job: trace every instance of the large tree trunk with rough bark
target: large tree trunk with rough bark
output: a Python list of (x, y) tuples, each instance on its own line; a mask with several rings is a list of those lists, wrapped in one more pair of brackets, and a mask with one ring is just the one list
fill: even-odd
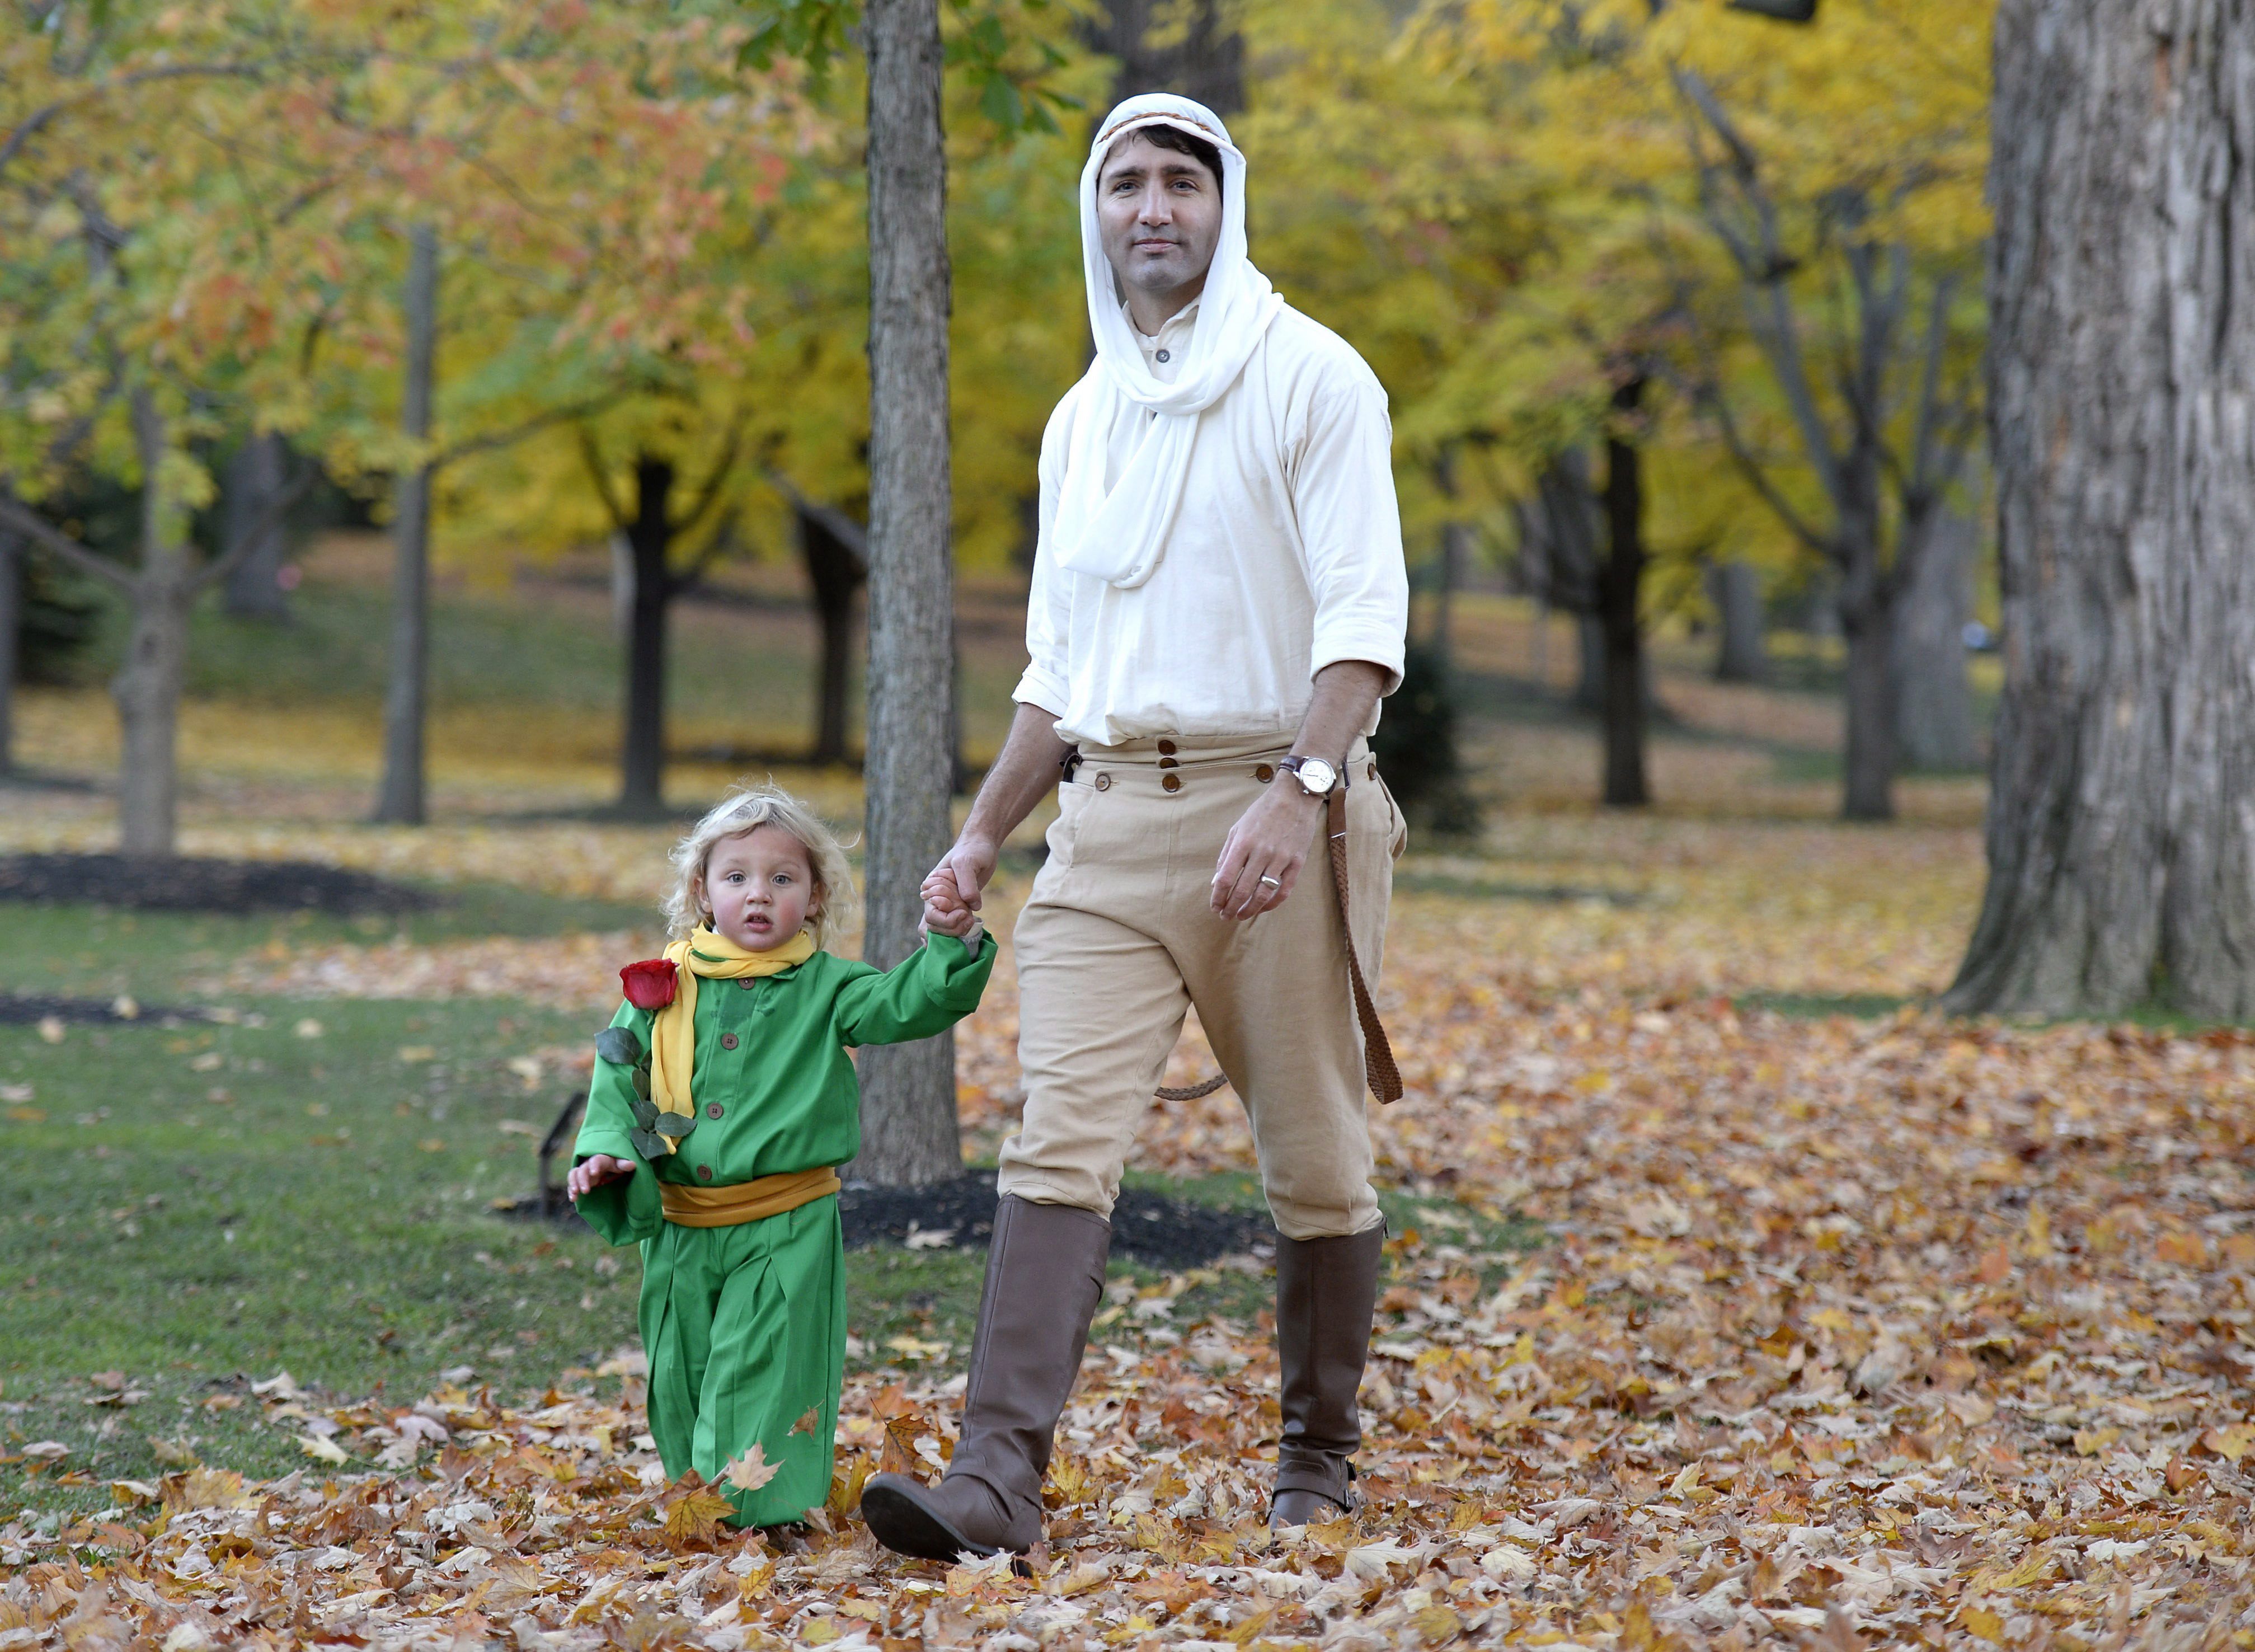
[[(936, 0), (872, 0), (868, 7), (871, 422), (867, 758), (866, 959), (889, 967), (920, 944), (921, 881), (951, 842), (952, 506), (947, 371), (950, 272), (945, 232), (945, 165), (941, 114), (942, 49)], [(910, 1044), (871, 1047), (860, 1057), (865, 1138), (856, 1173), (874, 1182), (920, 1185), (960, 1173), (952, 1034)]]
[(1997, 24), (1989, 409), (1999, 513), (2006, 680), (1995, 742), (1985, 905), (1948, 1004), (1960, 1012), (2104, 1016), (2156, 996), (2190, 1015), (2234, 1021), (2255, 1016), (2255, 452), (2246, 409), (2255, 402), (2255, 15), (2244, 0), (2162, 0), (2139, 6), (2005, 0)]
[(619, 809), (625, 813), (652, 817), (663, 812), (668, 622), (674, 588), (669, 558), (674, 529), (670, 512), (676, 469), (670, 462), (643, 453), (636, 460), (636, 514), (624, 526), (631, 562)]
[[(373, 819), (380, 823), (420, 825), (425, 823), (429, 593), (429, 531), (432, 470), (428, 464), (404, 467), (394, 483), (393, 516), (394, 575), (392, 629), (384, 720), (383, 768)], [(409, 268), (404, 303), (406, 337), (402, 410), (402, 433), (418, 445), (429, 436), (434, 390), (438, 257), (436, 230), (424, 224), (411, 231)]]
[(177, 725), (185, 674), (188, 606), (193, 595), (186, 515), (166, 498), (160, 476), (168, 446), (164, 418), (149, 391), (138, 390), (132, 397), (132, 419), (143, 472), (139, 565), (131, 588), (131, 620), (123, 660), (110, 685), (121, 723), (122, 744), (119, 796), (120, 849), (131, 858), (168, 857), (176, 852), (178, 794)]
[(1964, 629), (1971, 616), (1971, 576), (1979, 525), (1963, 514), (1944, 510), (1935, 514), (1907, 584), (1900, 594), (1894, 628), (1894, 665), (1899, 756), (1907, 767), (1928, 770), (1964, 770), (1976, 765), (1978, 747), (1966, 659)]

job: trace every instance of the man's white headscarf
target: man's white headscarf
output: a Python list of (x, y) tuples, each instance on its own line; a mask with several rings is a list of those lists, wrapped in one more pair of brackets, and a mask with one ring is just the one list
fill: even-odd
[[(1079, 189), (1085, 272), (1097, 358), (1081, 384), (1052, 531), (1056, 565), (1126, 589), (1142, 584), (1156, 571), (1180, 501), (1201, 413), (1233, 385), (1283, 301), (1248, 259), (1246, 229), (1246, 163), (1218, 116), (1193, 101), (1167, 94), (1147, 94), (1123, 102), (1097, 129)], [(1163, 383), (1151, 373), (1131, 329), (1099, 233), (1097, 185), (1106, 156), (1123, 135), (1163, 123), (1211, 142), (1220, 153), (1224, 216), (1189, 351), (1176, 381)], [(1106, 489), (1107, 453), (1120, 420), (1139, 418), (1144, 411), (1153, 414), (1115, 484)]]

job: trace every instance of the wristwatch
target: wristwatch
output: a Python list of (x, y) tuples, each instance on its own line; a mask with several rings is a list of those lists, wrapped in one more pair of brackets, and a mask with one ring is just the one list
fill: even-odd
[(1292, 772), (1300, 784), (1309, 795), (1319, 798), (1328, 796), (1339, 783), (1338, 772), (1332, 764), (1318, 756), (1289, 756), (1280, 761), (1277, 767)]

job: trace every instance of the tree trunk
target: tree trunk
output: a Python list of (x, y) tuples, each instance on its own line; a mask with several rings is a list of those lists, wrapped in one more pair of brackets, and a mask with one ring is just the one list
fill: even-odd
[[(920, 944), (921, 880), (951, 843), (952, 508), (948, 395), (949, 263), (945, 235), (945, 166), (941, 115), (942, 49), (936, 0), (871, 0), (864, 15), (868, 53), (871, 404), (865, 958), (888, 967)], [(857, 1174), (880, 1183), (921, 1185), (960, 1173), (952, 1034), (910, 1044), (871, 1047), (860, 1057), (865, 1135)]]
[(2247, 670), (2255, 651), (2255, 455), (2243, 411), (2255, 398), (2255, 239), (2249, 157), (2255, 157), (2255, 107), (2248, 77), (2255, 23), (2243, 0), (2167, 0), (2146, 7), (2096, 7), (2058, 0), (2004, 0), (1997, 21), (1989, 403), (1999, 517), (2006, 678), (1994, 745), (1985, 902), (1948, 1006), (1957, 1011), (2047, 1016), (2110, 1015), (2155, 996), (2195, 1016), (2241, 1022), (2255, 1016), (2255, 688)]
[(119, 805), (121, 850), (129, 858), (163, 858), (177, 852), (177, 727), (185, 671), (190, 576), (185, 516), (166, 498), (161, 480), (167, 444), (164, 418), (150, 392), (140, 389), (131, 397), (132, 423), (143, 472), (140, 565), (131, 592), (131, 622), (123, 660), (110, 685), (123, 729)]
[(1111, 100), (1115, 104), (1135, 94), (1168, 90), (1196, 100), (1226, 118), (1245, 107), (1244, 44), (1216, 0), (1188, 0), (1186, 6), (1170, 5), (1163, 0), (1111, 0), (1086, 31), (1092, 46), (1119, 63)]
[(1894, 624), (1893, 669), (1896, 680), (1898, 749), (1905, 766), (1925, 770), (1962, 770), (1973, 768), (1978, 756), (1963, 631), (1971, 616), (1971, 573), (1979, 526), (1970, 519), (1955, 512), (1937, 511), (1926, 526), (1925, 538), (1899, 601)]
[(636, 514), (625, 530), (632, 566), (619, 809), (625, 813), (652, 817), (663, 813), (668, 617), (673, 590), (668, 555), (674, 528), (669, 513), (675, 472), (671, 463), (643, 453), (636, 460)]
[(1907, 524), (1900, 537), (1893, 579), (1880, 565), (1879, 458), (1876, 445), (1862, 440), (1842, 463), (1844, 496), (1839, 506), (1837, 540), (1841, 557), (1838, 615), (1846, 649), (1843, 818), (1852, 820), (1886, 820), (1894, 818), (1893, 784), (1897, 765), (1895, 741), (1896, 706), (1893, 650), (1894, 579), (1913, 575), (1923, 524)]
[[(404, 469), (395, 482), (392, 532), (395, 561), (390, 673), (385, 704), (383, 770), (373, 819), (377, 822), (418, 826), (425, 823), (429, 590), (429, 530), (432, 468), (425, 463)], [(438, 250), (435, 229), (422, 224), (411, 232), (410, 262), (404, 303), (407, 341), (403, 378), (402, 432), (418, 446), (429, 436), (434, 390)]]
[(0, 777), (13, 773), (16, 766), (13, 755), (13, 695), (21, 664), (20, 640), (25, 607), (26, 562), (23, 536), (0, 526)]
[[(1598, 615), (1604, 652), (1603, 711), (1605, 760), (1602, 802), (1608, 806), (1642, 806), (1650, 801), (1646, 769), (1647, 702), (1640, 612), (1640, 586), (1647, 559), (1641, 535), (1643, 494), (1639, 450), (1617, 427), (1606, 436), (1608, 470), (1605, 498), (1609, 551), (1598, 582)], [(1640, 403), (1644, 384), (1640, 377), (1622, 385), (1612, 399), (1617, 416), (1633, 416)]]
[(818, 767), (848, 763), (847, 723), (856, 599), (868, 575), (860, 559), (811, 513), (802, 509), (795, 513), (799, 548), (815, 602), (820, 634), (816, 719), (810, 761)]
[(1720, 640), (1714, 675), (1718, 681), (1758, 684), (1767, 678), (1766, 629), (1760, 573), (1752, 565), (1736, 559), (1716, 565), (1709, 570), (1710, 597), (1718, 613)]
[[(287, 445), (282, 435), (271, 432), (250, 435), (228, 460), (222, 484), (224, 531), (221, 544), (230, 551), (283, 490), (287, 482)], [(287, 600), (279, 580), (289, 541), (286, 521), (277, 517), (227, 577), (224, 587), (224, 608), (230, 615), (279, 621), (288, 617)]]

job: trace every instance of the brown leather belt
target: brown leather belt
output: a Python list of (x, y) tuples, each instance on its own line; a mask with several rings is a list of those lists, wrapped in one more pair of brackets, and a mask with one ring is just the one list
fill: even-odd
[(786, 1213), (840, 1191), (842, 1185), (833, 1167), (821, 1167), (814, 1170), (757, 1177), (747, 1183), (706, 1188), (665, 1182), (659, 1183), (664, 1219), (676, 1225), (703, 1228), (727, 1227), (756, 1221)]

